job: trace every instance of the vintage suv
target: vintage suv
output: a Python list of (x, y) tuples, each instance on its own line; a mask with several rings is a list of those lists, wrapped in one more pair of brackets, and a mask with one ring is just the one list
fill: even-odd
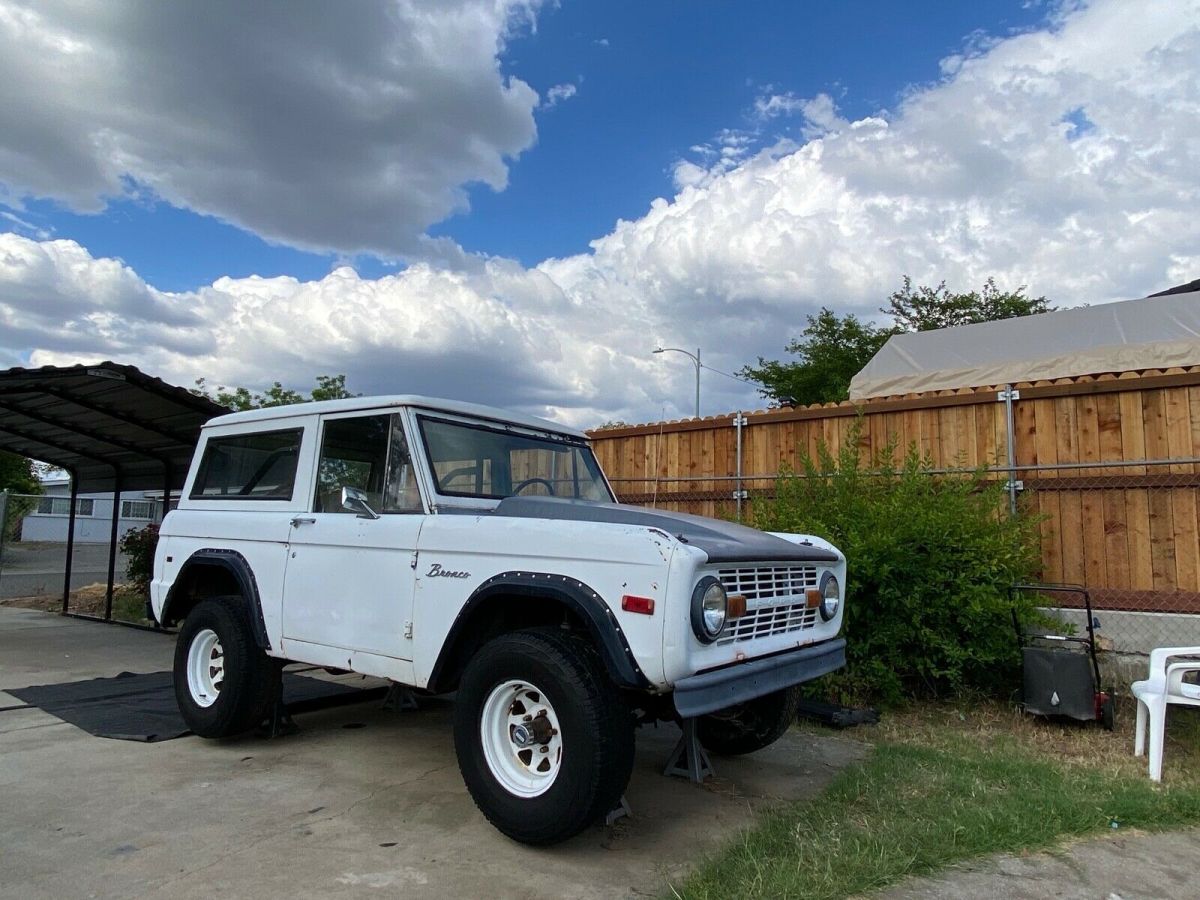
[(188, 727), (203, 737), (223, 737), (261, 724), (286, 660), (367, 674), (431, 693), (455, 692), (454, 739), (462, 776), (479, 809), (500, 830), (518, 841), (546, 845), (573, 835), (618, 805), (633, 765), (635, 723), (662, 719), (693, 720), (701, 744), (718, 755), (752, 752), (780, 738), (794, 715), (798, 684), (843, 666), (845, 642), (840, 637), (844, 555), (819, 538), (766, 533), (719, 520), (619, 505), (583, 434), (548, 421), (478, 405), (412, 396), (357, 398), (253, 410), (215, 418), (204, 427), (179, 504), (163, 522), (155, 560), (151, 607), (159, 623), (180, 626), (174, 666), (177, 699)]

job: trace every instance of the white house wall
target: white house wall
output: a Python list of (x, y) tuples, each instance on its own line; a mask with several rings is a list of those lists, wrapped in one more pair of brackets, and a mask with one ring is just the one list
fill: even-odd
[[(110, 536), (113, 495), (107, 492), (80, 494), (79, 500), (92, 500), (92, 516), (77, 515), (75, 527), (75, 541), (79, 543), (108, 543)], [(21, 529), (21, 541), (67, 542), (68, 514), (47, 514), (34, 511), (25, 516)], [(152, 504), (153, 518), (118, 518), (118, 538), (130, 530), (141, 528), (157, 520), (159, 503)], [(47, 483), (43, 497), (70, 497), (69, 484)], [(143, 491), (123, 492), (120, 500), (144, 502), (148, 499)]]

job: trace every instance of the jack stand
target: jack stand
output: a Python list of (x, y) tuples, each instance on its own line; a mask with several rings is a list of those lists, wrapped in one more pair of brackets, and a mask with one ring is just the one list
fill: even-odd
[(620, 819), (632, 816), (631, 808), (623, 794), (620, 799), (619, 804), (606, 814), (605, 819), (605, 825), (610, 826)]
[(408, 686), (393, 682), (389, 687), (381, 706), (382, 710), (399, 712), (405, 710), (418, 710), (419, 706), (416, 696)]
[(299, 729), (288, 712), (283, 697), (282, 666), (275, 669), (270, 710), (267, 717), (262, 724), (261, 729), (270, 739), (297, 733)]
[(699, 741), (696, 731), (696, 718), (683, 718), (680, 724), (683, 732), (679, 741), (670, 756), (664, 770), (664, 775), (686, 777), (693, 783), (700, 784), (708, 777), (716, 774), (707, 753)]

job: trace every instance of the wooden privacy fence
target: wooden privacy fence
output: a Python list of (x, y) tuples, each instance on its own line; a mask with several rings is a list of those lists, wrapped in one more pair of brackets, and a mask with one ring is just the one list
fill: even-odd
[(804, 453), (815, 457), (822, 442), (836, 454), (861, 418), (857, 448), (865, 460), (894, 440), (902, 450), (913, 444), (940, 469), (988, 467), (1019, 492), (1021, 506), (1045, 515), (1041, 528), (1042, 580), (1085, 584), (1101, 608), (1147, 611), (1200, 612), (1200, 368), (1154, 370), (1016, 384), (1010, 412), (1002, 386), (711, 417), (600, 430), (591, 434), (596, 452), (622, 502), (732, 518), (740, 506), (737, 497), (770, 496), (780, 468), (797, 469)]

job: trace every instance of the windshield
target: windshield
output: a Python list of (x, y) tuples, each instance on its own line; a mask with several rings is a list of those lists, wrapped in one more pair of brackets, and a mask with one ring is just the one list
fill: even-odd
[(565, 437), (533, 436), (504, 428), (462, 423), (421, 416), (419, 420), (421, 433), (438, 492), (444, 495), (488, 499), (501, 499), (512, 496), (548, 496), (606, 502), (614, 501), (591, 450), (584, 444)]

